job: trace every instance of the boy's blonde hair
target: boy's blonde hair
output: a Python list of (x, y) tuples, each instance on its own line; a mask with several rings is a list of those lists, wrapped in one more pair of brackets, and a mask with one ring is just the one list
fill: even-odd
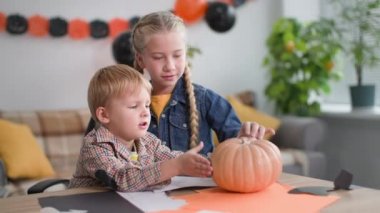
[[(183, 34), (185, 41), (186, 39), (186, 28), (184, 23), (182, 19), (171, 12), (167, 11), (159, 11), (161, 12), (156, 12), (146, 15), (140, 19), (133, 29), (131, 38), (134, 52), (141, 54), (144, 50), (146, 46), (148, 40), (151, 35), (163, 32), (170, 32), (175, 31)], [(184, 77), (189, 103), (190, 120), (191, 136), (189, 143), (191, 148), (195, 146), (199, 143), (199, 115), (198, 111), (196, 107), (196, 101), (193, 86), (191, 80), (190, 67), (186, 65), (184, 73)], [(139, 72), (143, 74), (143, 69), (139, 65), (135, 58), (134, 66)]]
[(111, 98), (120, 96), (126, 89), (132, 93), (139, 88), (145, 88), (150, 94), (152, 89), (151, 85), (138, 71), (131, 67), (127, 65), (121, 64), (109, 66), (99, 69), (94, 75), (91, 80), (89, 84), (88, 91), (88, 105), (93, 119), (97, 122), (99, 122), (96, 115), (96, 109), (99, 107), (105, 106)]

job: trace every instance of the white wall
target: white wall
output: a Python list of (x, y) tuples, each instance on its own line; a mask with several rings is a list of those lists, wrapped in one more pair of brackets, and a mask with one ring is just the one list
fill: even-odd
[[(115, 63), (111, 51), (112, 39), (89, 39), (75, 41), (68, 38), (53, 38), (48, 36), (41, 38), (36, 38), (25, 34), (17, 36), (10, 35), (6, 32), (0, 32), (0, 62), (1, 66), (0, 89), (0, 109), (5, 110), (46, 109), (58, 109), (87, 107), (86, 98), (86, 93), (88, 82), (92, 75), (98, 68)], [(249, 2), (237, 9), (237, 21), (232, 29), (226, 33), (219, 34), (212, 31), (203, 20), (188, 27), (190, 44), (200, 47), (204, 54), (196, 56), (193, 61), (193, 81), (204, 85), (224, 95), (247, 89), (255, 90), (259, 95), (259, 108), (265, 108), (263, 91), (265, 84), (265, 71), (261, 66), (263, 58), (266, 52), (265, 40), (271, 29), (271, 24), (280, 16), (281, 4), (278, 0), (258, 0)], [(106, 20), (117, 17), (128, 19), (135, 15), (141, 16), (149, 12), (173, 8), (175, 0), (80, 0), (57, 0), (53, 1), (37, 0), (1, 0), (0, 5), (0, 11), (9, 14), (18, 13), (26, 17), (37, 14), (47, 17), (60, 16), (67, 19), (80, 18), (87, 20), (99, 19)]]
[(297, 18), (298, 20), (308, 22), (306, 21), (311, 21), (319, 19), (320, 15), (320, 0), (301, 0), (303, 1), (297, 0), (282, 0), (283, 4), (282, 11), (283, 16)]

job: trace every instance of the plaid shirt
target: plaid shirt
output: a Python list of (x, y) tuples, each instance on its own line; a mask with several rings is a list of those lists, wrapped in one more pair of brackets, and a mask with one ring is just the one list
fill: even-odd
[(113, 178), (116, 183), (118, 191), (137, 191), (153, 189), (163, 185), (168, 184), (170, 180), (158, 183), (159, 178), (161, 174), (160, 167), (160, 162), (165, 160), (174, 158), (183, 153), (179, 151), (172, 151), (164, 145), (161, 145), (161, 141), (151, 133), (148, 133), (143, 137), (135, 141), (137, 147), (138, 161), (134, 161), (130, 159), (131, 151), (123, 144), (109, 131), (104, 127), (100, 126), (97, 130), (93, 130), (85, 136), (84, 141), (73, 177), (70, 181), (69, 188), (79, 187), (100, 186), (106, 186), (94, 176), (97, 170), (104, 170), (108, 176)]

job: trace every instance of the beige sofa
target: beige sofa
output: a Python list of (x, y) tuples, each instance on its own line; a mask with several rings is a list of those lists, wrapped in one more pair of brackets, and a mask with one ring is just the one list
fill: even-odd
[[(86, 109), (77, 109), (73, 110), (62, 110), (44, 111), (40, 110), (30, 111), (0, 111), (0, 119), (3, 119), (28, 125), (31, 129), (33, 133), (52, 166), (55, 172), (55, 176), (44, 179), (60, 178), (70, 178), (74, 171), (76, 162), (82, 142), (83, 136), (90, 118), (90, 112)], [(304, 118), (288, 116), (280, 119), (281, 123), (274, 138), (270, 139), (281, 148), (283, 159), (285, 172), (321, 178), (324, 178), (325, 166), (325, 157), (323, 153), (319, 152), (319, 146), (324, 137), (324, 125), (318, 118)], [(4, 197), (26, 194), (28, 188), (43, 179), (10, 179), (7, 175), (7, 166), (0, 162), (0, 188)], [(245, 92), (236, 97), (248, 106), (255, 106), (253, 92)]]
[(28, 188), (34, 184), (44, 179), (59, 178), (70, 178), (74, 172), (76, 161), (78, 156), (84, 133), (91, 115), (87, 109), (74, 109), (72, 110), (46, 110), (24, 111), (0, 111), (0, 119), (3, 119), (17, 123), (25, 124), (30, 127), (39, 145), (49, 161), (55, 172), (54, 176), (48, 177), (41, 179), (31, 179), (27, 178), (11, 179), (6, 175), (7, 165), (2, 158), (2, 164), (3, 168), (0, 171), (3, 170), (3, 174), (0, 174), (0, 182), (3, 186), (3, 197), (10, 196), (21, 195), (26, 194)]

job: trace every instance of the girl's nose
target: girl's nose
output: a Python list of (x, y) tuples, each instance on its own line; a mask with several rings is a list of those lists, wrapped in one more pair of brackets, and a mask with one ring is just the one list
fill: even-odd
[(171, 70), (175, 69), (175, 64), (173, 59), (170, 58), (166, 60), (165, 69), (170, 71)]

